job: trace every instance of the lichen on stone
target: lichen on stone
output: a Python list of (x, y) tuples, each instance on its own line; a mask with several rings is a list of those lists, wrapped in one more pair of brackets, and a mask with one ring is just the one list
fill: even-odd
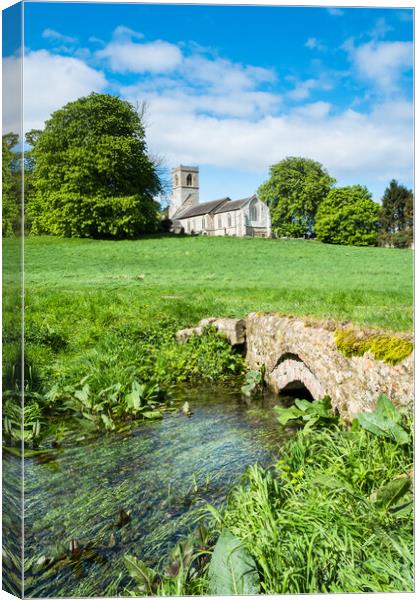
[(396, 335), (381, 333), (365, 332), (357, 331), (351, 328), (336, 329), (335, 337), (337, 348), (345, 357), (359, 356), (363, 356), (366, 352), (370, 351), (376, 360), (380, 360), (392, 365), (399, 363), (413, 352), (413, 342)]

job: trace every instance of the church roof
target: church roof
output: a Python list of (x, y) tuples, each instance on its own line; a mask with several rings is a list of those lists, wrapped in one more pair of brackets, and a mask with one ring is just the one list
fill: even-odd
[(204, 215), (213, 212), (217, 212), (217, 208), (223, 204), (228, 202), (231, 203), (230, 199), (226, 197), (221, 199), (215, 200), (209, 202), (201, 203), (174, 214), (172, 218), (175, 219), (181, 219), (198, 216)]
[(218, 214), (221, 213), (233, 211), (238, 210), (245, 206), (248, 202), (254, 198), (256, 196), (254, 196), (246, 198), (232, 201), (232, 200), (229, 201), (217, 208), (214, 212)]

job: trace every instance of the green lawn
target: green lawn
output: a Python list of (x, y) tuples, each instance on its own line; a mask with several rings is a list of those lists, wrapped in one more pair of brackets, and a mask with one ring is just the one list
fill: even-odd
[(70, 309), (76, 295), (95, 304), (95, 297), (110, 314), (114, 312), (113, 302), (125, 305), (129, 314), (169, 314), (187, 325), (201, 318), (209, 315), (242, 316), (252, 311), (277, 311), (288, 314), (326, 317), (395, 330), (409, 330), (412, 326), (412, 295), (413, 253), (409, 250), (331, 246), (312, 241), (187, 237), (152, 237), (136, 241), (99, 241), (74, 239), (30, 238), (25, 241), (25, 284), (29, 310), (43, 307), (48, 298)]
[[(122, 242), (43, 238), (25, 239), (25, 432), (37, 445), (55, 435), (56, 443), (76, 429), (78, 435), (109, 427), (102, 418), (105, 414), (113, 427), (128, 419), (127, 398), (141, 383), (170, 400), (171, 388), (183, 382), (214, 381), (238, 376), (232, 384), (237, 385), (244, 368), (242, 356), (234, 352), (226, 341), (210, 330), (206, 336), (193, 337), (181, 346), (175, 341), (176, 330), (207, 316), (243, 316), (252, 311), (276, 311), (288, 314), (347, 320), (363, 325), (403, 331), (412, 329), (412, 298), (413, 254), (411, 250), (328, 246), (314, 241), (212, 238), (153, 237)], [(288, 525), (293, 534), (281, 545), (266, 536), (267, 524), (264, 507), (252, 505), (255, 495), (242, 495), (241, 506), (251, 505), (260, 546), (254, 546), (269, 591), (367, 591), (411, 589), (411, 515), (407, 516), (403, 536), (398, 514), (391, 519), (384, 511), (372, 513), (369, 523), (364, 520), (371, 491), (359, 502), (353, 492), (343, 500), (340, 496), (319, 515), (311, 511), (323, 498), (316, 480), (307, 479), (308, 503), (300, 503), (304, 495), (296, 498), (304, 516), (314, 515), (309, 537), (302, 538), (298, 522)], [(19, 240), (4, 240), (4, 342), (3, 362), (4, 383), (8, 396), (2, 410), (20, 434), (21, 414), (15, 410), (21, 399), (16, 393), (20, 370), (20, 324), (12, 292), (19, 290)], [(227, 516), (239, 537), (251, 528), (248, 513), (243, 520), (230, 506)], [(342, 515), (342, 506), (348, 510), (324, 545), (312, 542), (331, 530), (329, 516)], [(360, 469), (372, 455), (368, 452), (353, 470), (365, 480), (366, 471)], [(353, 531), (357, 544), (352, 541), (352, 524), (360, 509), (362, 528)], [(276, 550), (283, 557), (292, 557), (280, 567)], [(382, 553), (384, 535), (390, 535), (386, 553)], [(316, 446), (307, 449), (308, 454), (320, 455)], [(331, 584), (323, 584), (325, 572), (331, 575)], [(280, 512), (274, 527), (276, 532), (283, 516)], [(277, 497), (269, 496), (277, 513)], [(342, 453), (342, 447), (333, 440), (332, 446)], [(375, 518), (383, 515), (382, 530)], [(371, 557), (371, 547), (382, 551)], [(398, 467), (390, 478), (404, 471)], [(290, 457), (307, 456), (300, 451)], [(35, 434), (33, 423), (41, 424)]]

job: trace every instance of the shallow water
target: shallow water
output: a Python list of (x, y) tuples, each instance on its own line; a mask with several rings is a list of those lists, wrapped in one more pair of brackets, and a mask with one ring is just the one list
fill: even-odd
[[(205, 508), (207, 502), (220, 507), (231, 487), (240, 480), (246, 466), (258, 462), (263, 465), (271, 464), (279, 456), (278, 449), (285, 440), (271, 410), (272, 399), (247, 405), (237, 392), (223, 387), (181, 391), (177, 399), (181, 402), (188, 398), (193, 414), (189, 419), (179, 411), (166, 413), (162, 421), (142, 425), (128, 435), (108, 435), (97, 438), (87, 444), (63, 449), (50, 460), (27, 459), (25, 467), (25, 534), (26, 596), (82, 596), (120, 593), (129, 582), (123, 563), (123, 555), (129, 552), (154, 567), (164, 563), (172, 546), (195, 527), (195, 521)], [(76, 565), (37, 570), (35, 563), (42, 555), (50, 556), (57, 544), (62, 543), (68, 548), (72, 538), (81, 545), (92, 544), (92, 558)], [(122, 527), (116, 527), (120, 509), (132, 511), (131, 520)], [(12, 472), (16, 465), (11, 457), (5, 467)], [(108, 588), (120, 573), (122, 577), (117, 587)]]

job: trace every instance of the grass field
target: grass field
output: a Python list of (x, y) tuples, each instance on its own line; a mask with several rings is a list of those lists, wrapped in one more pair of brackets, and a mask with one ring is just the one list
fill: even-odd
[[(311, 241), (155, 236), (136, 241), (121, 242), (46, 238), (25, 239), (25, 432), (35, 448), (53, 438), (58, 446), (63, 436), (115, 429), (131, 417), (128, 399), (142, 385), (142, 402), (169, 399), (173, 388), (180, 384), (228, 379), (236, 386), (246, 367), (241, 355), (213, 330), (177, 345), (175, 331), (208, 316), (244, 316), (251, 311), (270, 311), (332, 319), (398, 331), (409, 331), (412, 327), (412, 300), (413, 254), (411, 250), (331, 246)], [(362, 591), (411, 591), (412, 514), (389, 515), (386, 511), (371, 506), (371, 488), (360, 499), (359, 488), (349, 494), (319, 490), (318, 473), (309, 466), (302, 480), (292, 481), (285, 512), (278, 512), (279, 494), (264, 489), (271, 472), (258, 475), (258, 485), (236, 489), (237, 504), (231, 498), (225, 518), (233, 532), (246, 543), (251, 524), (259, 543), (251, 548), (264, 579), (265, 592)], [(375, 444), (376, 464), (371, 464), (374, 451), (365, 452), (366, 440), (343, 432), (327, 446), (324, 439), (310, 446), (301, 437), (289, 448), (292, 473), (303, 474), (298, 457), (324, 456), (327, 472), (349, 481), (353, 476), (374, 482), (373, 490), (411, 468), (410, 448), (382, 453), (382, 439)], [(12, 294), (18, 287), (19, 240), (4, 240), (4, 382), (8, 394), (3, 411), (20, 435), (21, 415), (16, 409), (16, 385), (19, 377), (20, 329)], [(267, 517), (275, 513), (274, 527), (267, 528)], [(275, 536), (280, 529), (287, 535), (280, 544)], [(301, 523), (306, 523), (310, 535), (302, 536)], [(182, 588), (185, 594), (198, 592), (190, 587)], [(12, 429), (9, 442), (18, 439)], [(299, 514), (299, 520), (289, 520), (290, 515)], [(8, 272), (8, 264), (16, 266), (14, 272)], [(261, 504), (260, 490), (267, 502)], [(389, 462), (389, 471), (380, 471)]]
[(29, 238), (25, 243), (25, 287), (30, 310), (44, 310), (48, 298), (61, 306), (60, 311), (71, 310), (75, 297), (83, 294), (84, 302), (95, 302), (94, 297), (110, 315), (125, 305), (126, 316), (164, 314), (170, 315), (189, 325), (206, 316), (242, 316), (252, 311), (277, 311), (289, 314), (325, 317), (394, 330), (409, 330), (412, 326), (412, 282), (413, 254), (411, 250), (331, 246), (312, 241), (187, 237), (152, 237), (147, 239), (121, 242), (46, 238)]
[[(350, 321), (365, 326), (404, 331), (412, 328), (412, 250), (330, 246), (312, 241), (156, 236), (134, 241), (103, 241), (29, 237), (25, 242), (25, 384), (33, 393), (43, 415), (55, 413), (89, 381), (90, 401), (105, 402), (112, 418), (130, 390), (140, 382), (157, 386), (164, 391), (181, 382), (217, 380), (242, 373), (244, 365), (225, 340), (209, 335), (179, 346), (174, 336), (177, 330), (210, 316), (244, 316), (251, 311), (273, 311), (288, 314)], [(16, 320), (17, 310), (9, 310), (10, 300), (6, 298), (4, 316), (5, 362), (5, 386), (14, 390), (19, 369), (20, 328)], [(19, 240), (5, 240), (4, 291), (19, 287), (16, 272), (7, 274), (7, 265), (19, 256)]]

